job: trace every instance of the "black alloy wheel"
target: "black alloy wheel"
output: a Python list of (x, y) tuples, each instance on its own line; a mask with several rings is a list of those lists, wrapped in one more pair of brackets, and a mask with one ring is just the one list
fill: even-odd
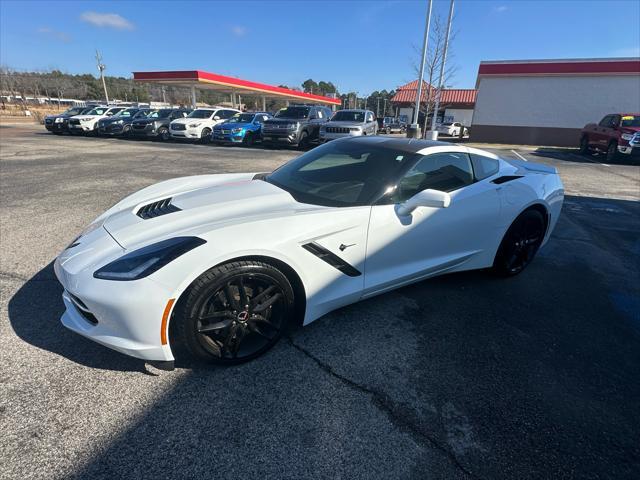
[(586, 135), (581, 138), (580, 142), (580, 146), (579, 150), (581, 154), (586, 155), (590, 153), (589, 143), (589, 139)]
[(250, 132), (246, 132), (242, 143), (246, 146), (251, 146), (255, 143), (255, 139), (254, 134)]
[(505, 235), (501, 243), (496, 256), (493, 267), (494, 272), (501, 276), (511, 276), (516, 275), (521, 272), (530, 264), (538, 250), (544, 238), (545, 232), (545, 221), (543, 215), (537, 210), (530, 209), (522, 213), (512, 224)]
[(617, 153), (617, 143), (615, 142), (610, 142), (607, 149), (606, 155), (606, 159), (608, 162), (612, 162), (615, 160)]
[(170, 133), (167, 127), (161, 127), (158, 131), (158, 135), (161, 141), (168, 141), (170, 137)]
[(246, 362), (262, 354), (275, 345), (280, 338), (293, 311), (294, 295), (290, 284), (285, 275), (270, 265), (255, 261), (239, 261), (215, 267), (202, 275), (195, 281), (176, 310), (177, 332), (187, 350), (194, 356), (213, 363), (230, 365)]
[(210, 143), (211, 139), (211, 134), (212, 132), (210, 128), (206, 127), (202, 130), (201, 135), (200, 142), (204, 144), (206, 144)]

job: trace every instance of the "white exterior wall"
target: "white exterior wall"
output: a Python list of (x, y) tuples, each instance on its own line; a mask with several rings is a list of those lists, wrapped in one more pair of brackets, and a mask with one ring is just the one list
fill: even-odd
[(480, 77), (473, 121), (474, 125), (581, 128), (587, 123), (599, 121), (605, 114), (617, 112), (640, 112), (640, 75), (615, 75), (573, 76), (526, 76)]
[(459, 122), (467, 127), (471, 126), (474, 110), (472, 109), (464, 109), (446, 108), (444, 113), (445, 119), (448, 117), (453, 117), (453, 122)]

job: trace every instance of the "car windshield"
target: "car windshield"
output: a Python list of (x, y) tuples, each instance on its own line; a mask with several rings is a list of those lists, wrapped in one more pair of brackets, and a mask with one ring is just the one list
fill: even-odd
[(93, 108), (93, 109), (86, 113), (86, 115), (103, 115), (108, 109), (109, 108), (96, 107), (98, 108)]
[(139, 110), (135, 109), (126, 109), (119, 112), (114, 116), (119, 117), (129, 117), (134, 116), (137, 112)]
[(228, 123), (249, 123), (253, 122), (253, 121), (255, 114), (251, 113), (237, 113), (231, 117), (228, 121)]
[(64, 115), (70, 115), (70, 116), (74, 115), (78, 115), (82, 113), (87, 109), (83, 107), (72, 107), (63, 112)]
[(147, 118), (163, 118), (167, 117), (171, 114), (173, 110), (171, 109), (162, 109), (158, 110), (154, 110), (150, 112), (147, 116)]
[(370, 205), (383, 195), (386, 189), (396, 183), (406, 164), (412, 162), (417, 155), (370, 143), (334, 141), (318, 147), (287, 163), (270, 174), (264, 180), (288, 192), (299, 202), (318, 205), (342, 207), (365, 205)]
[(640, 116), (626, 115), (622, 117), (621, 127), (640, 127)]
[(300, 119), (307, 118), (310, 111), (310, 107), (287, 107), (278, 111), (275, 116), (277, 118), (287, 118)]
[(133, 118), (145, 118), (150, 112), (150, 110), (139, 110), (134, 116)]
[(193, 111), (186, 117), (189, 118), (194, 118), (203, 119), (210, 118), (214, 112), (214, 110), (210, 110), (198, 109)]
[(364, 112), (348, 111), (339, 111), (334, 114), (331, 120), (334, 121), (341, 121), (360, 122), (364, 122), (365, 115)]

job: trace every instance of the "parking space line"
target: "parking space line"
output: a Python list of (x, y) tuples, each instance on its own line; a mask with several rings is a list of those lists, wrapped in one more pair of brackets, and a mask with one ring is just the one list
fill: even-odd
[(527, 159), (516, 151), (515, 150), (511, 150), (514, 154), (522, 160), (524, 161), (528, 161)]

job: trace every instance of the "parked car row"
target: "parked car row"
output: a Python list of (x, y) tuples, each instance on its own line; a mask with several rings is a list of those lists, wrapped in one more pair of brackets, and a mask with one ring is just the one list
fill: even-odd
[[(137, 138), (148, 138), (166, 141), (171, 139), (197, 141), (204, 143), (253, 145), (258, 142), (268, 146), (282, 145), (299, 147), (304, 149), (315, 143), (321, 143), (342, 137), (376, 135), (379, 131), (379, 123), (373, 111), (356, 109), (343, 110), (333, 113), (329, 107), (310, 105), (292, 105), (281, 109), (273, 115), (267, 112), (242, 112), (236, 109), (224, 107), (210, 107), (193, 109), (179, 108), (154, 109), (131, 107), (105, 106), (86, 108), (73, 107), (59, 115), (47, 116), (44, 122), (46, 129), (56, 134), (66, 133), (102, 136), (123, 136)], [(385, 132), (403, 131), (402, 121), (386, 116), (383, 122)]]

